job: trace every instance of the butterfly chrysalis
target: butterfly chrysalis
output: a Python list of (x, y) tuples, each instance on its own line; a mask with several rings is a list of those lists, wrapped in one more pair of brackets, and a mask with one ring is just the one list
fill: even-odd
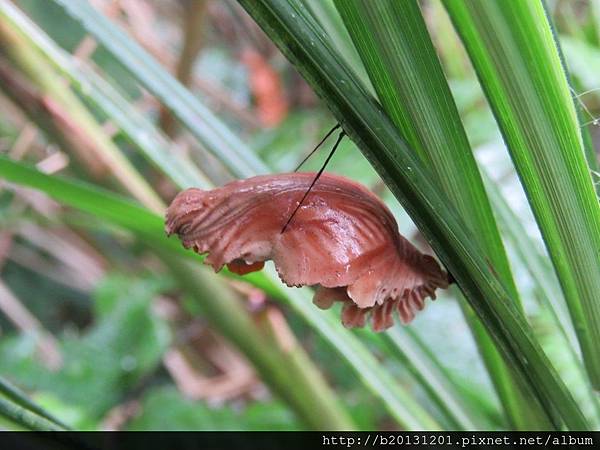
[[(192, 188), (179, 193), (168, 208), (166, 219), (166, 232), (178, 234), (184, 246), (207, 256), (205, 262), (218, 271), (226, 265), (230, 271), (241, 275), (262, 269), (265, 261), (272, 260), (281, 280), (289, 286), (315, 286), (316, 290), (313, 301), (318, 307), (327, 308), (337, 301), (343, 302), (342, 323), (348, 327), (364, 326), (369, 316), (374, 330), (381, 331), (393, 325), (393, 314), (396, 310), (403, 322), (409, 322), (417, 311), (424, 307), (426, 297), (435, 298), (435, 289), (448, 287), (448, 277), (433, 257), (422, 253), (400, 234), (395, 219), (385, 204), (365, 187), (351, 180), (324, 171), (345, 134), (342, 129), (322, 168), (316, 173), (290, 173), (258, 176), (233, 182), (209, 191)], [(320, 142), (317, 148), (337, 129), (339, 124)]]

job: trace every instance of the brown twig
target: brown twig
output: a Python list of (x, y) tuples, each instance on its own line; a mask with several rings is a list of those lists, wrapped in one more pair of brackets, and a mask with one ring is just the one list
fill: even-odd
[[(202, 47), (204, 28), (205, 10), (206, 0), (190, 0), (185, 2), (183, 14), (183, 43), (175, 69), (175, 77), (185, 86), (189, 86), (193, 79), (193, 66)], [(168, 108), (161, 108), (160, 124), (165, 133), (171, 137), (175, 134), (176, 121)]]
[(198, 371), (191, 359), (193, 354), (190, 348), (186, 351), (182, 348), (173, 348), (166, 353), (163, 359), (163, 363), (171, 375), (175, 383), (184, 395), (192, 400), (204, 399), (214, 402), (220, 402), (237, 397), (251, 390), (257, 385), (258, 381), (253, 370), (241, 356), (230, 347), (217, 340), (215, 335), (213, 335), (214, 340), (203, 346), (205, 350), (204, 355), (214, 364), (218, 365), (221, 372), (216, 375), (205, 375)]
[(70, 269), (73, 275), (86, 284), (91, 288), (96, 285), (98, 281), (104, 277), (105, 271), (98, 259), (90, 256), (88, 252), (81, 249), (74, 241), (77, 237), (73, 234), (64, 230), (60, 233), (70, 236), (66, 239), (62, 238), (59, 234), (36, 225), (30, 222), (22, 222), (15, 232), (24, 239), (51, 255), (58, 261)]

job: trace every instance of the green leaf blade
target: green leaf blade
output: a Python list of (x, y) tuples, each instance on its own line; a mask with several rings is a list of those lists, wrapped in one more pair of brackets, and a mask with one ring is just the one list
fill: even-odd
[(600, 388), (600, 303), (597, 297), (600, 290), (600, 209), (586, 161), (576, 113), (551, 29), (541, 1), (503, 2), (471, 0), (464, 2), (445, 1), (445, 5), (470, 55), (503, 134), (535, 215), (561, 284), (577, 334), (590, 380), (596, 389)]
[(431, 173), (401, 138), (394, 126), (332, 47), (327, 38), (300, 1), (290, 0), (284, 3), (273, 0), (239, 1), (326, 102), (347, 133), (357, 144), (402, 204), (431, 244), (436, 253), (453, 274), (467, 298), (501, 349), (503, 355), (514, 365), (523, 381), (530, 384), (539, 400), (549, 412), (556, 427), (566, 426), (573, 429), (587, 429), (587, 421), (537, 343), (530, 328), (515, 311), (513, 302), (495, 276), (479, 247), (468, 234), (464, 223), (448, 205), (445, 197), (433, 183)]
[[(496, 273), (505, 285), (517, 308), (521, 306), (509, 263), (484, 185), (441, 65), (436, 54), (419, 7), (416, 1), (399, 2), (388, 0), (373, 2), (365, 0), (349, 1), (337, 0), (336, 5), (362, 58), (382, 105), (405, 139), (434, 174), (435, 180), (453, 203), (486, 254)], [(531, 395), (523, 392), (510, 374), (510, 369), (505, 366), (485, 329), (477, 324), (475, 315), (467, 314), (472, 331), (510, 422), (518, 429), (545, 428), (548, 422), (543, 411), (531, 407)]]

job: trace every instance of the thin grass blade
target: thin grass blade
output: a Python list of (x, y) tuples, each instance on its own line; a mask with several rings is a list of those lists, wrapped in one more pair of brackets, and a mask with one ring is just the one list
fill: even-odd
[(28, 40), (62, 75), (66, 77), (79, 94), (104, 113), (147, 158), (159, 169), (166, 173), (180, 188), (195, 187), (207, 187), (211, 184), (206, 177), (192, 162), (181, 157), (171, 150), (172, 143), (142, 114), (128, 102), (116, 88), (91, 70), (91, 68), (74, 58), (62, 49), (40, 29), (20, 10), (11, 3), (3, 1), (0, 4), (0, 18), (10, 22), (20, 33), (22, 38)]
[(70, 428), (41, 407), (28, 398), (26, 394), (21, 391), (16, 387), (2, 377), (0, 377), (0, 393), (10, 400), (34, 414), (43, 418), (52, 423), (56, 427), (67, 431)]

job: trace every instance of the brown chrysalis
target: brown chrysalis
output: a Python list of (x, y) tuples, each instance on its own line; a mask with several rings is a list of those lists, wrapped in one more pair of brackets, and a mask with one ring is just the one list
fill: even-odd
[(166, 232), (178, 234), (185, 248), (192, 248), (200, 254), (209, 253), (205, 261), (218, 271), (225, 265), (235, 273), (244, 274), (262, 269), (264, 261), (272, 260), (282, 281), (289, 286), (317, 286), (313, 302), (321, 308), (328, 308), (336, 301), (343, 301), (342, 322), (346, 327), (360, 327), (365, 325), (367, 317), (371, 317), (373, 330), (380, 331), (393, 325), (392, 313), (397, 310), (403, 323), (409, 322), (417, 311), (423, 309), (426, 296), (435, 298), (435, 289), (448, 287), (448, 277), (433, 257), (421, 253), (399, 233), (396, 221), (383, 202), (363, 186), (343, 177), (327, 173), (289, 173), (254, 177), (229, 183), (222, 187), (207, 191), (191, 188), (179, 193), (169, 207), (166, 216)]

